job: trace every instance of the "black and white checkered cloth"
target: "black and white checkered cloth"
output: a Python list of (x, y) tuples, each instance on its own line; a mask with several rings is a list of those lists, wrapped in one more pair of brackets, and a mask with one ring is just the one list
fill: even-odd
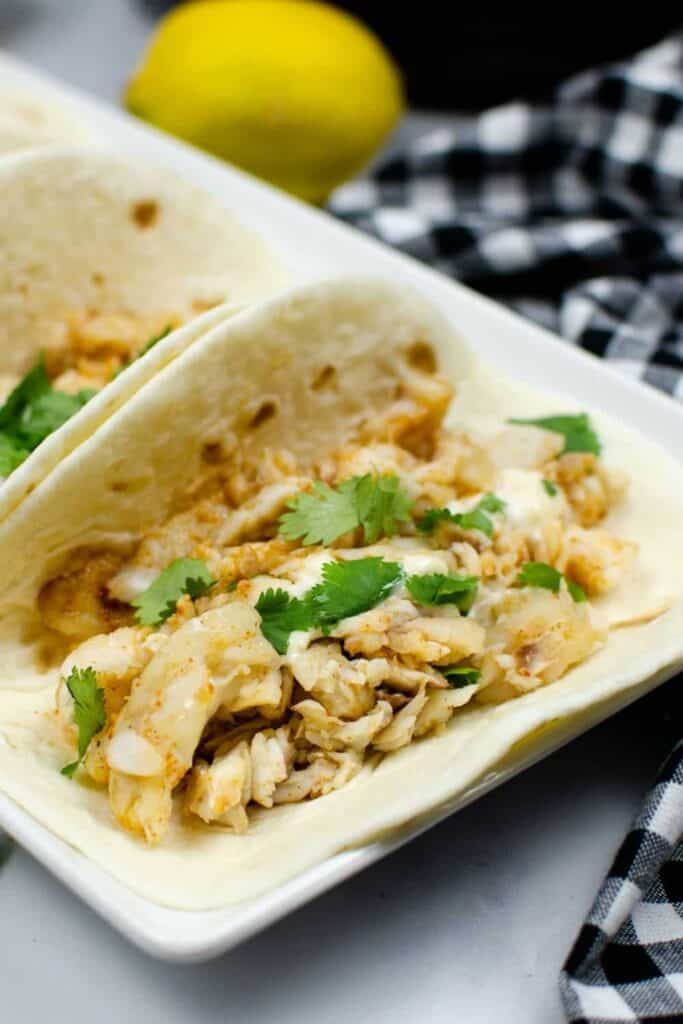
[(621, 369), (683, 400), (683, 35), (667, 41), (629, 61), (582, 74), (561, 86), (546, 106), (511, 103), (472, 118), (455, 118), (453, 125), (426, 134), (377, 169), (371, 177), (348, 184), (335, 193), (329, 208), (338, 216), (552, 328), (568, 340), (613, 361)]
[[(683, 34), (666, 41), (628, 61), (582, 74), (562, 85), (546, 105), (510, 104), (426, 134), (367, 178), (345, 186), (335, 194), (329, 207), (336, 215), (509, 305), (561, 334), (565, 339), (609, 360), (625, 374), (643, 379), (683, 402)], [(672, 752), (639, 817), (620, 850), (562, 973), (560, 989), (570, 1024), (683, 1021), (683, 743)]]
[(683, 846), (680, 842), (683, 823), (683, 741), (669, 756), (633, 827), (617, 855), (563, 971), (560, 984), (566, 1013), (571, 1024), (614, 1022), (667, 1022), (683, 1020)]

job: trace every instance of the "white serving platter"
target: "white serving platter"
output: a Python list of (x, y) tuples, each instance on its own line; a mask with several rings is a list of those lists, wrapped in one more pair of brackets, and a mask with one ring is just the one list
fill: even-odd
[[(457, 326), (473, 348), (512, 377), (533, 386), (561, 393), (589, 407), (599, 408), (642, 432), (683, 463), (683, 411), (674, 402), (472, 291), (230, 167), (0, 54), (0, 89), (27, 90), (61, 104), (84, 122), (95, 142), (116, 149), (117, 155), (165, 165), (213, 194), (277, 248), (293, 277), (303, 282), (346, 272), (371, 274), (412, 285), (436, 304)], [(618, 696), (515, 751), (466, 793), (406, 826), (400, 833), (340, 853), (256, 899), (214, 911), (190, 912), (167, 909), (140, 897), (48, 831), (12, 801), (0, 795), (0, 826), (110, 923), (145, 951), (167, 960), (198, 961), (224, 952), (299, 906), (381, 858), (451, 814), (544, 757), (675, 674), (673, 666)]]

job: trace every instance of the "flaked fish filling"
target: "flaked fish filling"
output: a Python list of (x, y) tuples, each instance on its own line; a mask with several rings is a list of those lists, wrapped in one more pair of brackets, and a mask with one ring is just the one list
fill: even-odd
[(168, 314), (161, 316), (146, 317), (125, 313), (102, 313), (88, 311), (73, 314), (63, 323), (56, 325), (45, 350), (45, 362), (47, 373), (56, 389), (72, 394), (84, 388), (100, 389), (128, 364), (136, 359), (145, 348), (158, 337), (180, 325), (181, 321), (177, 316)]
[[(69, 314), (63, 321), (53, 324), (47, 335), (42, 355), (47, 375), (54, 390), (73, 395), (85, 389), (100, 389), (143, 352), (150, 343), (180, 325), (182, 319), (172, 314), (149, 316), (139, 316), (127, 313), (100, 313), (93, 310)], [(21, 380), (18, 376), (4, 375), (0, 379), (0, 400), (4, 400)]]
[(71, 649), (62, 666), (57, 701), (59, 727), (78, 755), (68, 774), (79, 768), (107, 791), (113, 815), (121, 826), (153, 843), (163, 838), (176, 804), (186, 817), (244, 833), (255, 810), (317, 798), (344, 786), (395, 751), (440, 732), (470, 705), (507, 701), (554, 682), (602, 646), (606, 633), (593, 622), (592, 602), (619, 585), (637, 554), (635, 544), (612, 535), (601, 523), (625, 492), (626, 480), (603, 465), (596, 450), (569, 451), (562, 432), (526, 424), (502, 424), (499, 434), (484, 439), (441, 425), (452, 391), (436, 373), (416, 371), (385, 415), (361, 425), (356, 441), (322, 456), (317, 466), (300, 466), (292, 453), (280, 450), (216, 460), (189, 495), (186, 507), (148, 533), (131, 556), (83, 551), (41, 591), (39, 606), (44, 624)]
[(10, 475), (51, 434), (62, 426), (91, 400), (94, 395), (129, 365), (160, 341), (180, 322), (177, 317), (145, 317), (126, 314), (105, 314), (90, 311), (70, 316), (46, 329), (45, 345), (37, 362), (21, 379), (11, 375), (0, 376), (0, 482)]

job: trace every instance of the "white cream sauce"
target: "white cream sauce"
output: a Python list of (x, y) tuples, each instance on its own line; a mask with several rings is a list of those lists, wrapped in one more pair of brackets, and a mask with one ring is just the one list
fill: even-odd
[(534, 535), (550, 519), (555, 518), (567, 512), (567, 502), (562, 492), (558, 487), (556, 495), (551, 496), (544, 487), (542, 474), (534, 470), (504, 469), (499, 473), (495, 487), (495, 493), (507, 504), (502, 514), (507, 525)]

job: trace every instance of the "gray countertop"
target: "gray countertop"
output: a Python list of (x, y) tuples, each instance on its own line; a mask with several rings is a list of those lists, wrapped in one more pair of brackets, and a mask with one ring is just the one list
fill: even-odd
[[(356, 1021), (498, 1024), (560, 1024), (563, 1018), (557, 993), (557, 974), (602, 877), (669, 743), (661, 724), (664, 699), (656, 693), (389, 857), (225, 956), (205, 965), (182, 967), (158, 963), (130, 946), (23, 852), (14, 848), (0, 871), (1, 1018), (9, 1024), (71, 1024), (79, 1019), (111, 1024), (142, 1018), (148, 1024), (212, 1024), (245, 1020), (252, 1024), (345, 1024)], [(148, 35), (151, 21), (132, 0), (0, 0), (0, 47), (105, 99), (114, 102)], [(413, 116), (402, 126), (402, 134), (415, 134), (429, 121)]]

